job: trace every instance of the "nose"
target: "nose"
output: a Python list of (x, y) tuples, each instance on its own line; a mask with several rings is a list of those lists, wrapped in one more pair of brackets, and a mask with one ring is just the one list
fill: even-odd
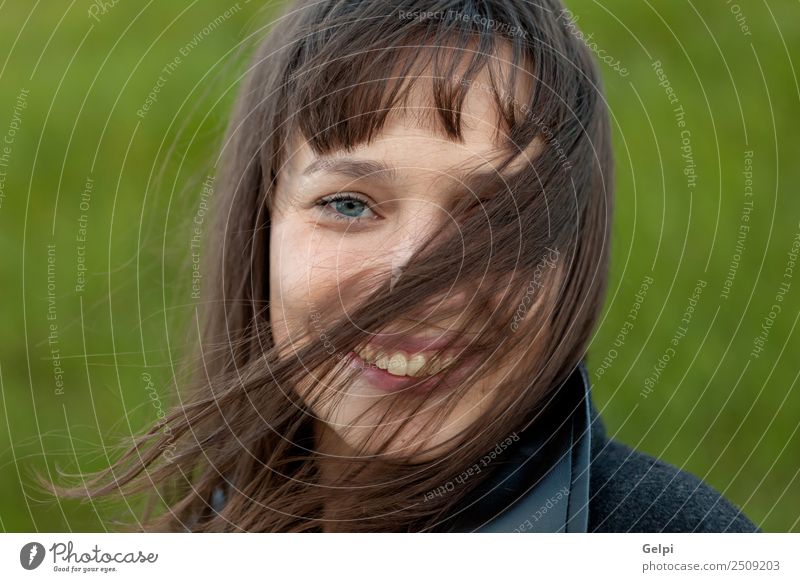
[[(405, 219), (398, 222), (390, 241), (386, 246), (385, 250), (389, 256), (388, 268), (390, 279), (390, 289), (394, 288), (409, 260), (416, 250), (435, 233), (443, 228), (444, 222), (447, 218), (447, 213), (443, 208), (429, 201), (420, 201), (415, 205), (413, 213), (409, 213)], [(427, 317), (443, 316), (445, 320), (450, 321), (459, 317), (458, 312), (463, 309), (469, 303), (474, 290), (465, 289), (462, 284), (457, 287), (450, 289), (446, 297), (429, 298), (426, 302), (426, 306), (423, 310)], [(442, 276), (452, 276), (443, 272)]]
[(442, 209), (430, 203), (423, 202), (415, 205), (411, 212), (398, 222), (396, 228), (387, 244), (387, 253), (389, 257), (390, 288), (394, 287), (407, 263), (416, 250), (441, 227)]

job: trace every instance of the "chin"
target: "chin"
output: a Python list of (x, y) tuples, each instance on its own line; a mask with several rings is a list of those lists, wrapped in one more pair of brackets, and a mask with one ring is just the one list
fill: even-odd
[[(429, 461), (446, 454), (447, 443), (461, 431), (464, 420), (463, 413), (458, 422), (453, 422), (450, 417), (443, 423), (436, 411), (437, 405), (429, 403), (426, 411), (417, 412), (413, 419), (407, 422), (401, 407), (395, 408), (391, 418), (384, 416), (386, 408), (375, 402), (374, 396), (369, 399), (355, 396), (351, 393), (340, 400), (336, 411), (323, 409), (317, 413), (317, 421), (324, 424), (328, 435), (336, 437), (328, 440), (327, 448), (331, 453), (352, 456), (373, 456), (377, 459), (417, 463)], [(398, 434), (393, 434), (406, 422)], [(372, 405), (372, 410), (365, 412)]]

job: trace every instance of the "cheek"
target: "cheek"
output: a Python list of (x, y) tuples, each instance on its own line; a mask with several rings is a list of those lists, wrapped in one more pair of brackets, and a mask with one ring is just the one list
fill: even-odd
[[(340, 284), (346, 278), (360, 273), (372, 261), (365, 251), (365, 245), (359, 244), (350, 237), (344, 237), (297, 218), (287, 217), (271, 225), (269, 262), (270, 298), (269, 310), (274, 339), (278, 343), (290, 336), (294, 336), (308, 331), (310, 315), (327, 301), (340, 296), (341, 291)], [(350, 298), (341, 297), (342, 302), (349, 303)]]
[(308, 266), (306, 259), (308, 242), (302, 231), (295, 227), (289, 218), (271, 223), (269, 262), (269, 311), (273, 332), (273, 338), (276, 343), (280, 343), (289, 337), (297, 334), (307, 318), (299, 316), (307, 312), (308, 298), (307, 270)]

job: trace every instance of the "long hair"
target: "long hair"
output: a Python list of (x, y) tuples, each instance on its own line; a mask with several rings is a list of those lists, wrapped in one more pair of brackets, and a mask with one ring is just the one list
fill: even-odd
[[(182, 380), (180, 405), (142, 434), (114, 464), (75, 489), (60, 488), (62, 495), (87, 496), (150, 494), (154, 500), (139, 527), (164, 531), (435, 531), (459, 509), (459, 502), (491, 472), (491, 467), (446, 495), (432, 495), (504, 438), (531, 425), (555, 389), (581, 361), (601, 308), (606, 286), (612, 206), (612, 159), (608, 116), (597, 70), (585, 45), (568, 30), (559, 0), (329, 0), (302, 0), (291, 3), (258, 46), (247, 69), (222, 147), (214, 194), (214, 226), (208, 246), (216, 252), (205, 279), (216, 286), (203, 298), (194, 366)], [(342, 282), (327, 304), (309, 306), (309, 337), (292, 337), (291, 345), (274, 345), (268, 310), (270, 211), (293, 136), (302, 135), (317, 155), (353, 150), (379, 134), (391, 112), (406, 104), (414, 88), (426, 88), (435, 129), (454, 142), (464, 142), (461, 111), (467, 91), (489, 91), (501, 119), (502, 154), (492, 172), (470, 172), (451, 194), (446, 225), (421, 243), (396, 280), (372, 275)], [(431, 326), (456, 316), (475, 327), (468, 346), (459, 346), (458, 361), (469, 373), (432, 408), (433, 394), (385, 396), (403, 421), (382, 423), (373, 428), (386, 447), (424, 409), (433, 431), (481, 374), (505, 364), (509, 372), (484, 400), (481, 418), (423, 457), (385, 455), (380, 451), (352, 457), (335, 480), (320, 473), (321, 452), (315, 449), (315, 405), (336, 406), (340, 390), (357, 373), (344, 364), (347, 354), (376, 334), (411, 318)], [(344, 315), (338, 296), (358, 297), (358, 303)], [(500, 47), (509, 49), (504, 74), (497, 74)], [(488, 84), (478, 81), (480, 72), (490, 71)], [(467, 297), (457, 305), (442, 298)]]

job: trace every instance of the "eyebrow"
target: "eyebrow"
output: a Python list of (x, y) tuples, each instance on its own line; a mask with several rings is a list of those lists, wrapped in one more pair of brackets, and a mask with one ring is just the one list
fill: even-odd
[(397, 168), (376, 160), (364, 160), (352, 158), (319, 158), (310, 163), (302, 172), (302, 176), (309, 176), (317, 173), (326, 172), (353, 179), (369, 178), (388, 183), (396, 181), (399, 175)]

